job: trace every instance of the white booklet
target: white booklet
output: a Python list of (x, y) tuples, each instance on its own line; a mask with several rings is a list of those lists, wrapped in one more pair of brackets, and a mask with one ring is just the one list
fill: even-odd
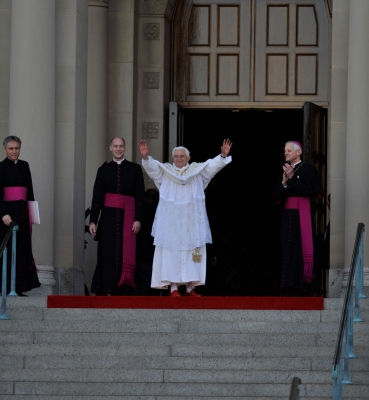
[(40, 216), (39, 212), (38, 201), (28, 201), (28, 205), (30, 220), (31, 224), (40, 224)]

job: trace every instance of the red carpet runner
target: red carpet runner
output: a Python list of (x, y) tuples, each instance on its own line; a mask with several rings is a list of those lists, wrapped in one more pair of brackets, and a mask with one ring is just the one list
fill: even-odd
[(212, 309), (245, 310), (324, 310), (324, 297), (206, 297), (194, 298), (188, 297), (148, 296), (84, 296), (50, 295), (47, 301), (48, 308), (81, 308), (134, 309)]

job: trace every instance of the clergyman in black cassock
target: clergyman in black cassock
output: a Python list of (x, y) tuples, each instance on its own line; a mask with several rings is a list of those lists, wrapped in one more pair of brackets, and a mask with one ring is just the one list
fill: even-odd
[[(14, 136), (8, 136), (3, 143), (7, 157), (0, 164), (0, 210), (2, 221), (0, 224), (0, 243), (2, 242), (11, 221), (15, 221), (19, 229), (16, 234), (17, 239), (16, 244), (16, 291), (19, 295), (32, 289), (40, 287), (37, 271), (32, 251), (31, 234), (31, 228), (28, 207), (28, 201), (34, 201), (34, 195), (31, 175), (29, 164), (25, 161), (19, 159), (21, 144), (20, 138)], [(7, 291), (10, 291), (12, 241), (12, 237), (10, 237), (7, 248)], [(16, 192), (23, 191), (24, 195), (23, 199), (15, 200), (10, 197), (9, 192)], [(3, 260), (1, 256), (0, 265), (2, 267)], [(0, 285), (2, 279), (0, 273)]]
[[(285, 155), (286, 163), (283, 167), (283, 171), (280, 175), (275, 189), (273, 197), (276, 202), (285, 205), (282, 212), (281, 229), (281, 248), (282, 268), (281, 287), (286, 288), (293, 287), (302, 289), (306, 283), (311, 283), (315, 276), (314, 267), (316, 264), (316, 253), (314, 248), (315, 236), (310, 209), (310, 203), (311, 199), (321, 197), (323, 193), (323, 189), (319, 178), (318, 171), (312, 166), (301, 161), (302, 147), (298, 142), (287, 142), (285, 146)], [(305, 250), (310, 244), (310, 251)], [(299, 209), (297, 204), (303, 204)]]
[[(95, 238), (98, 242), (97, 266), (93, 278), (91, 289), (91, 293), (102, 294), (125, 294), (130, 287), (134, 287), (135, 251), (135, 235), (139, 233), (143, 214), (144, 190), (144, 184), (142, 170), (139, 165), (124, 159), (125, 142), (120, 138), (113, 138), (110, 148), (113, 154), (113, 160), (108, 163), (104, 163), (98, 170), (94, 186), (90, 218), (90, 233), (97, 236)], [(128, 200), (132, 201), (133, 210), (130, 211), (127, 205)], [(126, 203), (115, 207), (114, 201), (117, 200)], [(127, 227), (127, 222), (130, 218), (135, 222)], [(131, 255), (131, 262), (124, 261), (128, 255)], [(132, 233), (134, 242), (133, 244), (131, 235), (128, 240), (126, 235)], [(97, 220), (99, 225), (96, 230)], [(113, 204), (109, 202), (112, 198)]]

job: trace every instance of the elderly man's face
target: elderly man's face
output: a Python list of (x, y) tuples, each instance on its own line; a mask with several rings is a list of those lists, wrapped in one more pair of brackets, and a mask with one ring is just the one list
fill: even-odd
[(112, 152), (114, 159), (119, 161), (120, 160), (124, 158), (125, 146), (125, 144), (123, 140), (119, 138), (114, 138), (110, 146), (110, 151)]
[(7, 158), (8, 158), (13, 161), (15, 161), (19, 158), (20, 152), (20, 145), (18, 142), (14, 141), (11, 141), (7, 143), (6, 148), (4, 148)]
[(291, 165), (296, 163), (299, 161), (300, 161), (301, 150), (295, 150), (294, 148), (294, 144), (292, 143), (288, 143), (285, 147), (284, 151), (285, 161), (291, 164)]
[(174, 152), (173, 161), (176, 167), (179, 168), (186, 166), (190, 159), (190, 156), (187, 156), (185, 151), (180, 149)]

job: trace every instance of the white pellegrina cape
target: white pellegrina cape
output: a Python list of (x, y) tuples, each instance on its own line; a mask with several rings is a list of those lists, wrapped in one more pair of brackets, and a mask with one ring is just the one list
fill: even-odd
[[(222, 158), (220, 155), (203, 163), (191, 163), (180, 169), (168, 163), (164, 164), (152, 159), (142, 160), (142, 164), (147, 173), (154, 181), (160, 192), (160, 199), (153, 226), (152, 233), (154, 237), (155, 251), (151, 287), (156, 288), (165, 288), (172, 282), (180, 284), (192, 282), (194, 286), (205, 284), (206, 266), (206, 243), (212, 243), (211, 233), (205, 205), (205, 197), (204, 190), (216, 173), (232, 161), (231, 157)], [(199, 263), (193, 260), (193, 251), (201, 253)]]

